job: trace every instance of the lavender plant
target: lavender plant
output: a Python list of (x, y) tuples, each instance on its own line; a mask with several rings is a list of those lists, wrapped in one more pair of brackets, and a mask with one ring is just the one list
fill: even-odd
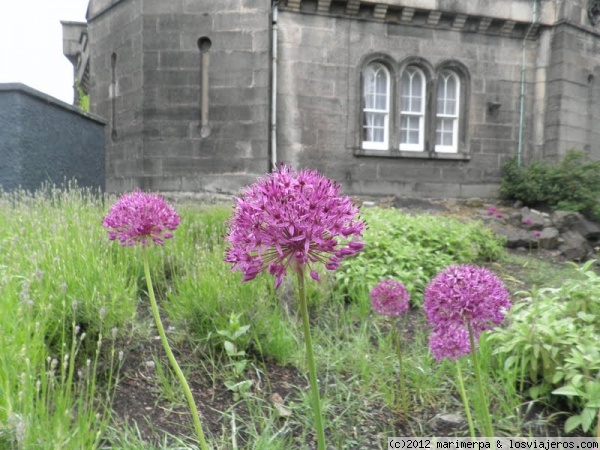
[(118, 240), (122, 246), (141, 246), (146, 282), (152, 311), (160, 338), (168, 358), (183, 388), (188, 402), (197, 436), (202, 450), (208, 449), (196, 405), (191, 391), (184, 374), (178, 364), (170, 347), (160, 316), (152, 284), (148, 261), (147, 248), (152, 244), (163, 245), (165, 240), (174, 237), (173, 233), (180, 223), (180, 217), (171, 205), (165, 202), (162, 197), (141, 192), (137, 191), (123, 195), (112, 207), (104, 219), (103, 226), (108, 229), (109, 240)]
[[(452, 265), (437, 275), (426, 288), (424, 298), (424, 309), (433, 331), (430, 337), (430, 348), (435, 359), (439, 361), (446, 358), (458, 360), (462, 355), (471, 354), (477, 382), (480, 403), (484, 412), (484, 431), (489, 438), (494, 435), (477, 356), (477, 344), (481, 333), (501, 324), (511, 304), (508, 292), (499, 278), (487, 269), (470, 265)], [(457, 360), (458, 381), (472, 437), (476, 437), (465, 392), (459, 365)]]
[[(409, 294), (404, 284), (398, 281), (389, 279), (383, 279), (370, 292), (371, 303), (372, 309), (381, 315), (397, 319), (407, 311), (409, 306)], [(400, 330), (398, 321), (393, 321), (394, 340), (399, 361), (399, 372), (401, 395), (401, 400), (404, 416), (408, 418), (408, 398), (405, 380), (403, 361), (403, 353)]]
[(278, 170), (260, 179), (256, 183), (245, 189), (237, 200), (229, 225), (227, 239), (230, 245), (226, 252), (225, 261), (232, 263), (232, 270), (239, 270), (244, 274), (243, 281), (250, 281), (260, 273), (266, 271), (275, 276), (275, 288), (279, 287), (289, 270), (296, 275), (298, 288), (299, 305), (302, 318), (317, 437), (319, 450), (325, 450), (325, 440), (318, 385), (307, 309), (305, 283), (306, 274), (316, 281), (321, 280), (316, 267), (321, 264), (328, 270), (338, 269), (343, 258), (360, 252), (365, 245), (361, 240), (365, 224), (358, 218), (359, 212), (349, 197), (340, 195), (338, 185), (316, 171), (308, 170), (295, 171), (283, 164)]

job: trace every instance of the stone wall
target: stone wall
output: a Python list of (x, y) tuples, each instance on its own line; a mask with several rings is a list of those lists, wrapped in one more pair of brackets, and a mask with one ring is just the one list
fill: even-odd
[(581, 0), (563, 1), (558, 13), (558, 20), (552, 34), (547, 80), (548, 98), (545, 120), (545, 144), (543, 157), (550, 161), (558, 161), (570, 149), (586, 150), (592, 159), (600, 160), (600, 130), (597, 125), (600, 121), (600, 42), (598, 28), (591, 21), (587, 10), (588, 2)]
[(143, 38), (143, 23), (141, 11), (142, 0), (109, 1), (90, 1), (88, 12), (88, 33), (90, 44), (90, 69), (92, 82), (90, 88), (90, 110), (105, 119), (107, 123), (105, 131), (106, 151), (106, 187), (108, 191), (115, 192), (128, 191), (140, 186), (144, 171), (143, 160), (143, 118), (142, 113), (144, 74), (142, 68), (143, 55), (141, 51)]
[(35, 191), (44, 183), (61, 185), (65, 180), (77, 179), (79, 186), (104, 189), (104, 123), (97, 117), (83, 112), (73, 107), (22, 84), (0, 84), (0, 184), (4, 190), (13, 190), (19, 188)]
[[(359, 19), (340, 16), (331, 11), (329, 16), (313, 14), (301, 7), (299, 11), (283, 8), (279, 17), (280, 42), (279, 65), (278, 127), (281, 131), (278, 149), (280, 159), (297, 165), (319, 168), (344, 184), (348, 191), (360, 194), (388, 194), (433, 197), (448, 197), (495, 196), (501, 167), (517, 151), (519, 130), (522, 50), (524, 45), (527, 64), (524, 106), (528, 112), (533, 108), (533, 67), (537, 43), (534, 39), (523, 40), (530, 24), (509, 24), (508, 33), (501, 29), (503, 22), (492, 33), (478, 31), (479, 22), (456, 25), (456, 15), (440, 16), (434, 25), (428, 25), (429, 16), (415, 13), (408, 23)], [(375, 151), (363, 152), (360, 147), (361, 66), (371, 54), (389, 61), (391, 67), (398, 68), (411, 58), (433, 68), (447, 62), (455, 62), (465, 67), (468, 74), (468, 106), (465, 111), (466, 139), (459, 151), (463, 156), (447, 160), (432, 154), (428, 158), (402, 156), (396, 147), (378, 157)], [(528, 152), (531, 145), (532, 114), (524, 115), (523, 139)], [(489, 102), (501, 103), (499, 109), (490, 111)]]
[[(277, 146), (270, 148), (272, 0), (90, 0), (88, 15), (92, 111), (107, 119), (107, 190), (124, 191), (136, 188), (161, 191), (233, 193), (269, 169), (271, 157), (297, 167), (315, 168), (340, 181), (347, 192), (360, 195), (387, 195), (433, 197), (495, 197), (503, 164), (513, 156), (526, 163), (540, 159), (557, 161), (571, 148), (586, 148), (593, 159), (600, 159), (600, 78), (600, 37), (587, 8), (593, 3), (587, 0), (515, 0), (497, 3), (489, 0), (280, 0), (277, 21)], [(371, 60), (383, 60), (392, 74), (391, 144), (383, 152), (362, 146), (362, 68)], [(412, 62), (428, 69), (428, 115), (424, 151), (411, 153), (399, 150), (398, 139), (401, 119), (398, 106), (398, 88), (403, 68)], [(435, 152), (435, 86), (443, 67), (460, 70), (463, 92), (458, 151), (452, 154)]]
[[(107, 129), (108, 154), (107, 185), (111, 191), (129, 190), (136, 186), (151, 190), (168, 191), (184, 191), (235, 192), (249, 181), (268, 170), (268, 159), (270, 44), (270, 2), (266, 0), (189, 1), (185, 0), (127, 0), (103, 2), (91, 0), (93, 14), (88, 18), (90, 39), (93, 43), (91, 69), (95, 85), (92, 89), (92, 110), (107, 118), (116, 135)], [(207, 126), (203, 127), (201, 114), (202, 92), (202, 60), (206, 66), (208, 78)], [(111, 88), (111, 52), (116, 54), (116, 88)], [(204, 61), (201, 54), (205, 49), (208, 56)]]

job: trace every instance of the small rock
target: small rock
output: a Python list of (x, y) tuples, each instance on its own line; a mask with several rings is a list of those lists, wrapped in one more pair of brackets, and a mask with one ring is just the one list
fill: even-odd
[(147, 361), (143, 364), (147, 367), (146, 368), (153, 370), (155, 369), (155, 362), (153, 361)]
[(367, 207), (374, 207), (376, 205), (375, 202), (371, 201), (364, 201), (362, 204), (362, 206)]
[(479, 208), (483, 207), (484, 203), (482, 199), (478, 198), (469, 198), (464, 201), (465, 206), (473, 208)]
[(536, 230), (538, 231), (543, 229), (547, 220), (538, 212), (532, 209), (525, 207), (521, 208), (521, 213), (522, 219), (521, 226), (529, 230)]
[(518, 200), (513, 204), (513, 208), (518, 209), (522, 207), (523, 206), (523, 202), (519, 200)]
[(455, 413), (450, 413), (446, 414), (442, 414), (435, 416), (432, 420), (432, 427), (435, 429), (441, 429), (445, 430), (449, 428), (452, 429), (460, 429), (464, 428), (467, 424), (466, 420), (461, 414)]
[(548, 250), (552, 250), (557, 248), (558, 246), (559, 230), (553, 227), (549, 227), (543, 229), (539, 237), (539, 243), (540, 247)]

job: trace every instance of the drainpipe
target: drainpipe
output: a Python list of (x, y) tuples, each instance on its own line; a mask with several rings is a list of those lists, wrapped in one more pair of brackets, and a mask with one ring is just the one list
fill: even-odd
[(271, 49), (272, 53), (271, 70), (271, 110), (270, 114), (271, 118), (270, 125), (270, 146), (271, 150), (270, 161), (270, 166), (271, 170), (275, 170), (277, 167), (277, 72), (278, 50), (278, 27), (277, 23), (278, 17), (278, 1), (274, 1), (272, 9), (272, 34)]
[(526, 42), (530, 34), (530, 33), (537, 21), (537, 14), (538, 0), (534, 0), (532, 16), (532, 22), (523, 40), (522, 47), (522, 64), (521, 75), (520, 98), (519, 128), (518, 138), (517, 161), (519, 168), (522, 164), (523, 140), (525, 98), (525, 85), (526, 63)]

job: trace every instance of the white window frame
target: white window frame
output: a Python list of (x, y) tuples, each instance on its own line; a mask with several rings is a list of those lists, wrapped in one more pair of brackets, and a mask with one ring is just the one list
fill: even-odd
[[(458, 138), (460, 114), (461, 85), (460, 78), (456, 72), (448, 70), (444, 70), (439, 74), (436, 96), (435, 141), (435, 152), (442, 153), (458, 153)], [(447, 85), (450, 78), (454, 79), (456, 84), (455, 113), (451, 114), (437, 110), (441, 93), (443, 96), (443, 100), (447, 99)], [(452, 144), (450, 145), (437, 144), (437, 132), (439, 119), (446, 120), (452, 120)]]
[[(365, 135), (364, 131), (366, 127), (367, 118), (369, 114), (384, 114), (384, 138), (383, 142), (375, 141), (369, 141), (362, 138), (362, 148), (372, 150), (388, 150), (390, 137), (389, 126), (390, 117), (391, 87), (391, 76), (390, 72), (386, 66), (379, 62), (372, 62), (367, 65), (363, 72), (363, 85), (362, 92), (364, 104), (363, 111), (363, 122), (361, 125), (361, 136)], [(366, 108), (366, 95), (367, 97), (368, 77), (370, 76), (375, 77), (380, 70), (385, 73), (386, 79), (386, 104), (384, 109)]]
[[(402, 108), (403, 101), (401, 100), (406, 96), (413, 97), (413, 84), (414, 76), (419, 76), (421, 79), (421, 99), (420, 112), (408, 111), (400, 109), (400, 139), (399, 150), (404, 151), (424, 151), (424, 145), (426, 110), (426, 79), (425, 74), (422, 69), (416, 66), (408, 66), (403, 73), (400, 81), (401, 85), (401, 89), (400, 108)], [(402, 136), (402, 122), (404, 117), (417, 117), (419, 120), (419, 127), (418, 144), (401, 142)], [(404, 77), (409, 74), (409, 71), (413, 71), (410, 75), (409, 91), (405, 93), (404, 84)]]

